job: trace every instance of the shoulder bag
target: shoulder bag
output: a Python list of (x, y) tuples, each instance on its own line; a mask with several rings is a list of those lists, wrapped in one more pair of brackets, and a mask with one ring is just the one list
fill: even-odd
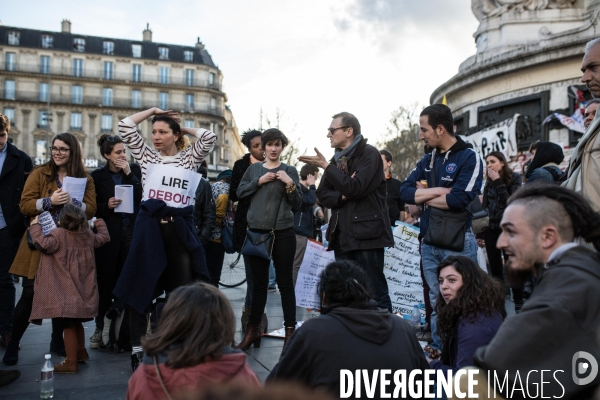
[(472, 226), (473, 233), (477, 235), (481, 233), (487, 229), (489, 225), (489, 214), (488, 210), (484, 208), (479, 199), (477, 195), (471, 204)]
[(226, 253), (230, 254), (237, 252), (233, 243), (233, 226), (228, 217), (228, 213), (227, 212), (222, 221), (221, 228), (221, 243)]

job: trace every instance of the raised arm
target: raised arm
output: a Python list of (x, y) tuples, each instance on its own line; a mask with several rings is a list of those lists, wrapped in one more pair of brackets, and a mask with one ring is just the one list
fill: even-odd
[(199, 165), (213, 150), (216, 139), (215, 133), (202, 128), (185, 128), (181, 127), (182, 133), (191, 135), (197, 138), (196, 142), (194, 144), (190, 149), (186, 150), (187, 154), (184, 157), (191, 157), (191, 164), (195, 166)]

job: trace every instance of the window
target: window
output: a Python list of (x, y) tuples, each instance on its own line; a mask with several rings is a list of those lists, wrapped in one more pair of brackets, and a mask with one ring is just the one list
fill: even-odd
[(47, 111), (39, 111), (38, 118), (38, 126), (41, 127), (47, 127), (49, 122), (48, 113)]
[(48, 102), (49, 100), (49, 84), (47, 83), (40, 83), (39, 86), (39, 101), (42, 102)]
[(5, 99), (11, 100), (15, 100), (15, 81), (13, 80), (5, 80)]
[(103, 66), (103, 79), (113, 79), (113, 62), (108, 61), (104, 61)]
[(103, 88), (102, 102), (102, 106), (112, 106), (113, 104), (113, 89), (111, 88)]
[(211, 72), (210, 74), (209, 72), (209, 77), (208, 82), (210, 86), (214, 85), (215, 79), (215, 74)]
[(15, 71), (16, 69), (16, 53), (8, 52), (6, 54), (6, 70), (9, 71)]
[(139, 90), (132, 90), (132, 94), (131, 99), (132, 99), (132, 103), (131, 107), (134, 108), (141, 108), (141, 91)]
[(168, 84), (169, 82), (169, 68), (167, 67), (160, 67), (159, 83), (164, 84)]
[(189, 50), (185, 50), (184, 53), (184, 62), (193, 62), (194, 60), (194, 56), (193, 51)]
[(211, 98), (210, 101), (210, 108), (213, 110), (217, 109), (216, 108), (216, 100), (215, 98)]
[(85, 39), (79, 38), (75, 38), (73, 41), (73, 50), (77, 52), (84, 52), (85, 50)]
[(82, 77), (83, 73), (83, 59), (73, 59), (73, 76), (76, 77)]
[(194, 109), (194, 95), (192, 94), (186, 94), (185, 99), (186, 107), (186, 111), (193, 111)]
[(132, 81), (135, 82), (140, 82), (141, 80), (141, 70), (142, 66), (138, 64), (133, 64), (132, 67)]
[(104, 41), (103, 44), (103, 54), (105, 54), (112, 55), (114, 52), (114, 42), (110, 41)]
[(104, 131), (112, 131), (112, 115), (103, 114), (101, 120), (101, 130)]
[(72, 130), (81, 130), (82, 126), (82, 114), (78, 112), (72, 112), (71, 115), (71, 119), (70, 126)]
[(42, 48), (47, 48), (45, 49), (52, 48), (53, 48), (53, 36), (51, 35), (41, 35), (41, 40)]
[(186, 69), (185, 72), (185, 82), (186, 86), (194, 86), (194, 70), (190, 69)]
[(4, 108), (3, 113), (9, 120), (11, 124), (11, 125), (15, 125), (15, 115), (14, 108)]
[(131, 47), (132, 53), (132, 57), (137, 58), (141, 58), (142, 54), (142, 46), (139, 44), (132, 44)]
[(169, 58), (169, 48), (167, 47), (160, 47), (158, 48), (159, 54), (159, 59), (164, 60), (168, 60)]
[(9, 45), (18, 46), (20, 41), (20, 33), (16, 31), (9, 31), (8, 34), (8, 43)]
[(168, 109), (168, 93), (164, 92), (160, 92), (159, 95), (159, 108), (164, 110)]
[(45, 74), (49, 74), (50, 72), (50, 56), (41, 56), (40, 61), (40, 73)]
[(72, 103), (75, 104), (82, 104), (82, 86), (77, 85), (73, 85), (72, 88)]
[(40, 140), (36, 140), (36, 165), (39, 161), (40, 164), (44, 162), (46, 160), (47, 154), (48, 149), (46, 140), (42, 139), (38, 139)]
[(194, 128), (194, 121), (192, 120), (185, 120), (184, 123), (184, 127), (187, 128)]

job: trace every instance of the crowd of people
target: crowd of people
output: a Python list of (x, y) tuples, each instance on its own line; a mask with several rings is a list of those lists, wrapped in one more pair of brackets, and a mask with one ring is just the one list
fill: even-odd
[[(205, 129), (182, 128), (176, 112), (151, 108), (120, 120), (118, 135), (102, 134), (97, 143), (106, 165), (88, 174), (83, 167), (80, 144), (74, 135), (64, 132), (52, 138), (49, 162), (34, 168), (30, 158), (7, 140), (11, 122), (0, 114), (0, 346), (5, 347), (3, 364), (18, 365), (21, 340), (29, 324), (52, 319), (50, 350), (65, 357), (54, 373), (78, 373), (78, 363), (90, 360), (82, 323), (96, 319), (89, 347), (131, 352), (132, 373), (127, 399), (159, 399), (192, 396), (220, 382), (254, 390), (262, 385), (247, 363), (244, 350), (259, 347), (268, 325), (266, 312), (270, 264), (274, 268), (281, 301), (285, 331), (282, 355), (266, 381), (267, 386), (290, 381), (340, 396), (342, 370), (454, 371), (474, 366), (479, 368), (477, 391), (484, 393), (492, 387), (506, 397), (515, 398), (514, 386), (522, 386), (517, 396), (525, 398), (542, 383), (545, 394), (563, 398), (591, 398), (600, 381), (598, 376), (577, 379), (576, 354), (600, 360), (600, 158), (600, 131), (595, 100), (588, 103), (585, 117), (586, 131), (563, 172), (559, 167), (565, 157), (561, 146), (544, 140), (530, 145), (531, 159), (520, 172), (512, 170), (504, 153), (494, 150), (483, 157), (455, 133), (452, 112), (445, 104), (430, 105), (420, 113), (419, 126), (426, 153), (403, 181), (392, 177), (393, 154), (368, 144), (357, 117), (347, 111), (333, 115), (327, 134), (335, 154), (329, 162), (320, 151), (299, 157), (301, 171), (280, 161), (289, 139), (279, 129), (251, 130), (241, 136), (249, 152), (209, 184), (204, 160), (212, 151), (217, 135)], [(422, 349), (413, 327), (393, 313), (384, 269), (384, 250), (395, 245), (392, 230), (397, 221), (418, 225), (422, 279), (429, 334)], [(318, 237), (318, 226), (326, 220), (329, 224), (323, 240), (336, 259), (321, 271), (317, 290), (321, 315), (297, 328), (295, 285), (308, 240)], [(199, 176), (194, 205), (170, 206), (144, 189), (157, 165)], [(241, 319), (243, 339), (235, 344), (235, 313), (218, 286), (227, 242), (244, 259), (247, 287)], [(583, 79), (594, 97), (600, 98), (600, 39), (588, 43), (582, 65)], [(488, 214), (488, 224), (475, 236), (471, 208), (479, 203)], [(132, 210), (117, 211), (122, 202), (115, 189), (121, 185), (132, 186)], [(79, 199), (64, 189), (68, 177), (86, 181)], [(152, 149), (135, 128), (150, 117), (152, 121)], [(0, 386), (19, 378), (18, 370), (0, 370)], [(563, 371), (565, 378), (544, 381), (544, 370)], [(23, 289), (17, 305), (12, 274), (21, 278)], [(496, 389), (488, 371), (506, 378), (507, 385)], [(512, 293), (515, 315), (507, 316), (507, 298)], [(224, 231), (235, 203), (233, 232)], [(375, 384), (376, 399), (385, 395), (382, 381)], [(478, 264), (478, 247), (486, 250), (487, 261)], [(186, 135), (197, 138), (192, 145)], [(128, 151), (136, 162), (128, 162)]]

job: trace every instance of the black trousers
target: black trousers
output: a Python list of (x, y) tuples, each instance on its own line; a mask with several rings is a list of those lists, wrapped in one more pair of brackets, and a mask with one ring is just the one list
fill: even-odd
[[(292, 274), (296, 243), (296, 238), (292, 228), (275, 231), (275, 237), (272, 254), (272, 259), (276, 272), (277, 284), (280, 292), (284, 318), (284, 323), (285, 327), (295, 327), (296, 323), (296, 302)], [(269, 277), (269, 270), (270, 260), (259, 257), (249, 256), (247, 258), (250, 264), (253, 281), (253, 286), (252, 307), (249, 322), (254, 325), (259, 325), (267, 302), (267, 293)], [(270, 231), (259, 231), (266, 233)]]
[[(488, 260), (492, 277), (504, 282), (504, 268), (503, 257), (505, 262), (507, 258), (500, 249), (496, 247), (497, 242), (502, 232), (501, 228), (488, 228), (483, 233)], [(523, 303), (523, 288), (518, 288), (512, 287), (514, 303)]]
[(218, 287), (219, 280), (220, 278), (224, 260), (225, 250), (220, 242), (209, 241), (205, 247), (207, 266), (210, 274), (211, 282), (214, 286)]

